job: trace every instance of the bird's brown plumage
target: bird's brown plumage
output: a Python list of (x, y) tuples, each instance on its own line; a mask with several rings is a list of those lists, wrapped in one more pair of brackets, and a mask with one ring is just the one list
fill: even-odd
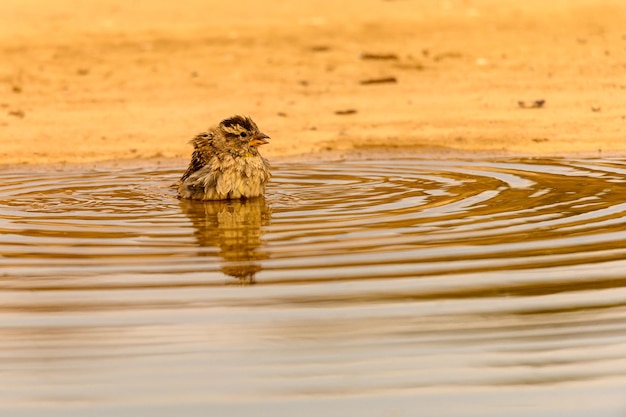
[(194, 148), (191, 161), (186, 171), (179, 182), (178, 193), (181, 198), (201, 200), (221, 200), (257, 197), (263, 195), (266, 185), (270, 178), (270, 167), (268, 161), (259, 154), (258, 146), (267, 143), (268, 136), (261, 132), (251, 118), (242, 116), (234, 116), (224, 120), (214, 129), (196, 135), (192, 141)]

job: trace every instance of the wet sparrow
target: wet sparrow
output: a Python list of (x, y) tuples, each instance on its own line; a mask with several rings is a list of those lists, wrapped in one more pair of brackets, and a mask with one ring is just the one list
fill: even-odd
[(212, 130), (198, 134), (192, 141), (194, 149), (189, 167), (180, 180), (178, 187), (178, 193), (181, 198), (201, 200), (222, 200), (255, 197), (263, 195), (266, 183), (270, 180), (269, 162), (259, 154), (258, 146), (267, 144), (269, 137), (260, 131), (257, 126), (251, 118), (242, 116), (234, 116), (224, 120)]

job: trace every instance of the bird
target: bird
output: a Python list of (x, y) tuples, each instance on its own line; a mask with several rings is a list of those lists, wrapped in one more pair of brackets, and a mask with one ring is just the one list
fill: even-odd
[(235, 115), (222, 121), (214, 128), (196, 135), (191, 141), (194, 148), (189, 166), (178, 183), (178, 196), (183, 199), (202, 200), (227, 200), (244, 199), (258, 197), (264, 194), (266, 185), (271, 177), (269, 161), (260, 155), (258, 148), (270, 142), (269, 136), (261, 132), (255, 122), (248, 116)]

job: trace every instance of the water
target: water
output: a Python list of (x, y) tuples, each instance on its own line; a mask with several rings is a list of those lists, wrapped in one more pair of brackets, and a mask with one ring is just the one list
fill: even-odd
[(174, 416), (308, 416), (331, 415), (354, 416), (626, 416), (626, 166), (619, 160), (547, 160), (463, 161), (381, 160), (278, 165), (264, 201), (202, 203), (177, 200), (172, 186), (182, 170), (170, 168), (49, 172), (0, 172), (0, 416)]

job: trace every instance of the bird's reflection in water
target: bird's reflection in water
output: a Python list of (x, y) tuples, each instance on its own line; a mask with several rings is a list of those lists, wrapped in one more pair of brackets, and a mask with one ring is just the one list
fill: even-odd
[(205, 247), (209, 246), (218, 248), (223, 259), (221, 269), (223, 273), (238, 279), (242, 284), (251, 284), (255, 282), (255, 274), (262, 269), (260, 261), (267, 258), (267, 254), (262, 250), (263, 242), (263, 227), (270, 224), (271, 212), (270, 208), (263, 197), (246, 200), (211, 201), (204, 201), (181, 200), (181, 206), (183, 211), (191, 221), (195, 229), (195, 235), (199, 246)]

